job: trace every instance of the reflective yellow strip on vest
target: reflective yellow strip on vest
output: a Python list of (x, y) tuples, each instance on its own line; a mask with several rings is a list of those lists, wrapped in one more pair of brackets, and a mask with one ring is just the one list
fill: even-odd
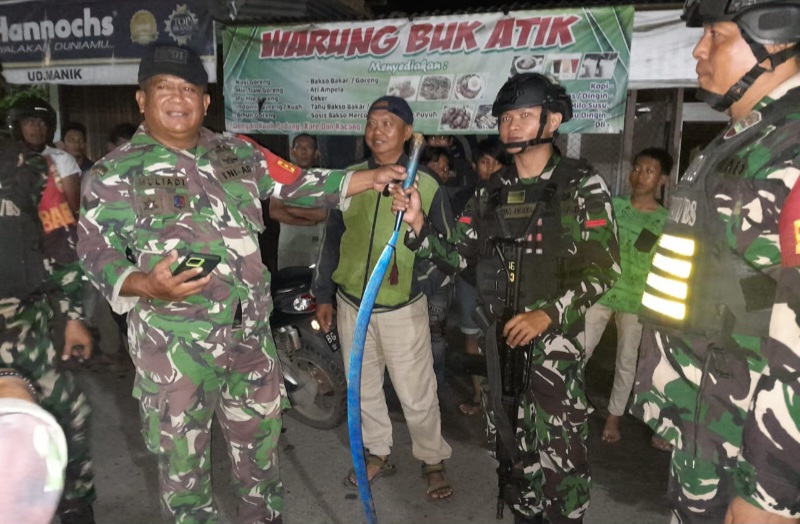
[(692, 267), (692, 262), (669, 257), (657, 252), (654, 256), (652, 264), (653, 266), (670, 275), (683, 279), (688, 278), (691, 273)]
[(667, 278), (661, 276), (650, 272), (646, 281), (647, 285), (664, 294), (679, 299), (687, 299), (688, 287), (687, 283), (675, 279)]
[(686, 306), (682, 303), (657, 297), (647, 292), (644, 292), (642, 300), (642, 305), (650, 309), (659, 314), (678, 320), (683, 320), (686, 315)]
[(695, 241), (690, 238), (678, 237), (673, 235), (663, 234), (659, 242), (659, 247), (662, 247), (675, 253), (682, 256), (689, 257), (693, 256), (695, 249)]

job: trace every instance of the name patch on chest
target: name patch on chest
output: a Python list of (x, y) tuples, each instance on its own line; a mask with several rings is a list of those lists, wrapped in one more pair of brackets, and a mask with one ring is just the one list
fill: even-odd
[(134, 186), (136, 189), (149, 188), (183, 188), (187, 187), (187, 180), (184, 178), (176, 176), (165, 176), (159, 175), (157, 176), (150, 176), (136, 177), (134, 180)]
[(526, 218), (531, 216), (535, 212), (537, 205), (536, 203), (524, 203), (526, 204), (507, 205), (501, 206), (499, 209), (501, 216), (505, 219), (511, 219)]
[(242, 163), (238, 163), (233, 165), (227, 166), (219, 171), (219, 177), (222, 182), (227, 182), (243, 178), (249, 176), (253, 171), (253, 167), (250, 165)]

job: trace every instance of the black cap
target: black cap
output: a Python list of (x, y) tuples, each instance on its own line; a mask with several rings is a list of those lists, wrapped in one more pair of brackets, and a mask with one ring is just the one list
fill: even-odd
[(175, 75), (197, 86), (206, 87), (208, 83), (208, 76), (200, 58), (195, 52), (187, 48), (175, 46), (150, 46), (146, 51), (140, 63), (138, 74), (138, 80), (140, 84), (152, 77), (161, 74)]
[(368, 115), (374, 111), (379, 110), (386, 110), (402, 119), (407, 125), (413, 125), (413, 112), (407, 102), (403, 98), (395, 96), (383, 96), (372, 103), (368, 111)]

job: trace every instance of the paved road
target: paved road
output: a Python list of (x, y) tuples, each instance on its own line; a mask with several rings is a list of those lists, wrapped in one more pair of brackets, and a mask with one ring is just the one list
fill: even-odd
[[(397, 475), (380, 479), (374, 484), (373, 492), (379, 520), (382, 524), (433, 523), (471, 523), (514, 522), (509, 512), (501, 522), (494, 519), (496, 489), (495, 462), (482, 445), (483, 435), (481, 418), (458, 415), (457, 405), (467, 395), (468, 379), (450, 365), (447, 382), (441, 393), (444, 435), (453, 448), (453, 458), (446, 463), (456, 493), (451, 499), (437, 502), (427, 501), (419, 464), (411, 457), (409, 435), (396, 404), (391, 414), (395, 422), (393, 458), (398, 467)], [(111, 524), (168, 522), (159, 513), (155, 461), (146, 451), (139, 430), (138, 406), (130, 394), (134, 372), (130, 366), (93, 365), (77, 374), (94, 407), (92, 444), (95, 462), (98, 497), (95, 510), (98, 522)], [(603, 423), (602, 408), (591, 415), (590, 459), (594, 480), (591, 506), (585, 518), (586, 524), (629, 522), (667, 522), (669, 517), (664, 504), (668, 456), (650, 447), (648, 429), (628, 415), (622, 422), (623, 441), (609, 446), (599, 441)], [(299, 524), (337, 524), (366, 522), (357, 492), (344, 487), (342, 480), (350, 466), (346, 424), (331, 431), (312, 430), (287, 416), (280, 446), (282, 476), (286, 489), (285, 522)], [(587, 373), (591, 400), (598, 406), (604, 406), (613, 374), (613, 341), (606, 337), (591, 362)], [(220, 432), (217, 428), (212, 444), (213, 479), (225, 523), (233, 508), (229, 478), (229, 467)], [(113, 351), (116, 335), (109, 323), (102, 325), (105, 351)], [(458, 334), (451, 333), (451, 347), (458, 348)]]

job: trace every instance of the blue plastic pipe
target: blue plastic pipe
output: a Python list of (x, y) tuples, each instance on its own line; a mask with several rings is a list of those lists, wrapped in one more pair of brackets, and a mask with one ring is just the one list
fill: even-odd
[[(348, 424), (351, 453), (360, 494), (368, 522), (374, 524), (378, 522), (367, 474), (361, 426), (361, 380), (364, 346), (369, 323), (376, 298), (387, 269), (392, 259), (404, 213), (398, 211), (393, 233), (375, 265), (364, 292), (358, 312), (350, 355), (348, 379)], [(406, 168), (407, 177), (403, 182), (403, 188), (408, 189), (414, 181), (419, 162), (419, 158), (425, 144), (423, 135), (415, 133), (412, 138), (411, 151)]]

